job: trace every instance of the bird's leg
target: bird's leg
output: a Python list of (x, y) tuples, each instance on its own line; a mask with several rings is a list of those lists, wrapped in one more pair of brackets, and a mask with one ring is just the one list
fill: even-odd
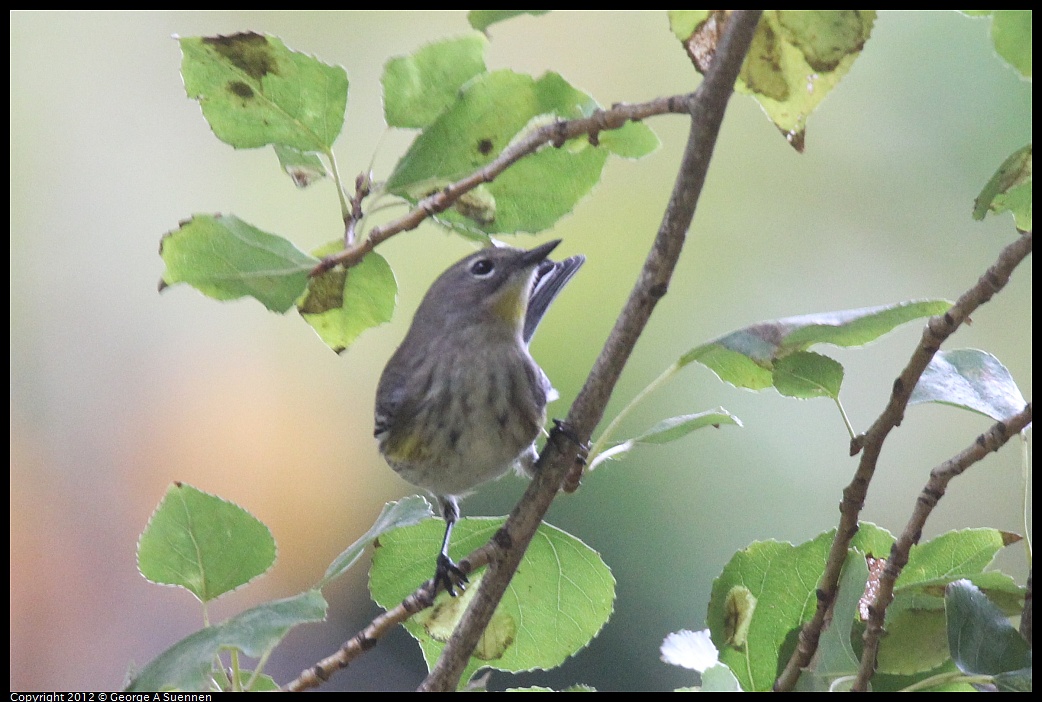
[(438, 496), (441, 505), (446, 528), (440, 553), (437, 559), (436, 571), (431, 585), (435, 593), (441, 584), (451, 597), (456, 597), (456, 587), (462, 592), (469, 581), (463, 571), (449, 558), (448, 551), (452, 529), (459, 516), (459, 509), (457, 500), (451, 496)]

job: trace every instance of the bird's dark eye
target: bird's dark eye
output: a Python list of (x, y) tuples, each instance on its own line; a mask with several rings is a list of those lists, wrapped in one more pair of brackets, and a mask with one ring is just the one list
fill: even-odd
[(488, 277), (494, 271), (494, 265), (491, 260), (484, 258), (480, 258), (473, 263), (470, 268), (471, 273), (477, 277), (482, 278)]

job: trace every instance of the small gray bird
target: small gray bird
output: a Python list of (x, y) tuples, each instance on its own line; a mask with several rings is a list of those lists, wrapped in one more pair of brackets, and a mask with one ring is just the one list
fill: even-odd
[(438, 499), (446, 526), (433, 586), (443, 583), (452, 596), (467, 579), (447, 555), (451, 532), (459, 513), (458, 498), (483, 483), (500, 477), (512, 468), (530, 475), (537, 455), (534, 443), (544, 425), (546, 403), (556, 398), (556, 392), (527, 349), (530, 341), (549, 305), (586, 260), (581, 254), (557, 263), (546, 258), (561, 241), (555, 240), (527, 251), (511, 248), (486, 248), (455, 263), (433, 283), (416, 312), (407, 335), (383, 371), (376, 393), (375, 433), (381, 453), (396, 472), (411, 483), (429, 491)]

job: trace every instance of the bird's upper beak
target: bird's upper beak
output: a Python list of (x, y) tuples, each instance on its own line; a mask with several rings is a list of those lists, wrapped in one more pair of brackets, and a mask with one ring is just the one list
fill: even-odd
[(558, 239), (546, 243), (525, 252), (525, 254), (519, 259), (520, 265), (527, 267), (528, 266), (537, 264), (546, 259), (553, 250), (562, 242)]

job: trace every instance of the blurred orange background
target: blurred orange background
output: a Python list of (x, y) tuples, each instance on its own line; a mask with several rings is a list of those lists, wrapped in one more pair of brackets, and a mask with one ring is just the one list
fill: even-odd
[[(386, 59), (468, 30), (464, 12), (60, 12), (11, 12), (11, 689), (16, 690), (115, 690), (130, 666), (139, 666), (202, 625), (199, 605), (185, 592), (149, 584), (135, 570), (136, 540), (168, 484), (177, 479), (234, 501), (267, 523), (279, 543), (279, 561), (271, 573), (212, 606), (211, 621), (311, 586), (338, 553), (368, 528), (385, 501), (415, 492), (381, 462), (371, 435), (375, 381), (431, 280), (472, 246), (428, 223), (381, 246), (400, 283), (396, 320), (367, 334), (337, 357), (296, 316), (276, 317), (251, 300), (219, 304), (182, 285), (158, 294), (160, 237), (194, 212), (231, 212), (308, 250), (339, 236), (343, 224), (329, 182), (298, 192), (267, 149), (237, 152), (215, 139), (180, 82), (180, 53), (172, 37), (253, 31), (277, 34), (292, 48), (346, 67), (351, 81), (348, 118), (335, 152), (345, 181), (373, 164), (377, 179), (387, 176), (412, 134), (384, 132), (379, 80)], [(806, 154), (796, 155), (748, 97), (733, 99), (681, 266), (619, 385), (607, 419), (686, 350), (736, 328), (776, 317), (962, 294), (1015, 234), (1010, 216), (971, 221), (972, 200), (1006, 155), (1031, 140), (1031, 88), (993, 55), (986, 22), (947, 12), (884, 12), (854, 69), (809, 121)], [(631, 417), (619, 438), (632, 435), (664, 417), (723, 406), (743, 419), (746, 428), (697, 433), (669, 446), (649, 448), (591, 474), (578, 494), (558, 498), (548, 520), (599, 550), (618, 578), (616, 615), (592, 645), (556, 672), (493, 677), (493, 685), (584, 682), (602, 689), (668, 689), (693, 682), (689, 674), (659, 662), (658, 645), (669, 631), (703, 628), (710, 586), (732, 553), (757, 539), (806, 540), (835, 525), (840, 494), (856, 463), (834, 405), (739, 391), (693, 365)], [(560, 236), (559, 256), (585, 252), (588, 263), (550, 311), (532, 351), (564, 398), (550, 412), (561, 417), (583, 381), (630, 287), (659, 222), (686, 136), (686, 120), (671, 116), (649, 120), (664, 146), (642, 162), (610, 160), (601, 185), (549, 233), (509, 240), (523, 246)], [(691, 91), (699, 82), (662, 14), (556, 12), (493, 26), (488, 65), (536, 74), (552, 68), (605, 105)], [(968, 445), (989, 422), (949, 407), (915, 407), (886, 446), (863, 518), (899, 532), (931, 467)], [(1021, 532), (1020, 450), (1012, 445), (953, 483), (924, 536), (971, 525)], [(983, 348), (999, 356), (1031, 399), (1031, 259), (949, 346)], [(364, 564), (328, 590), (330, 621), (293, 631), (267, 668), (281, 683), (332, 651), (378, 611), (367, 597)], [(920, 333), (914, 323), (864, 350), (817, 349), (841, 360), (847, 371), (842, 397), (855, 428), (864, 429), (877, 416)], [(416, 646), (399, 630), (326, 689), (412, 690), (425, 674)], [(524, 488), (509, 476), (465, 501), (464, 514), (506, 514)], [(1019, 545), (1001, 555), (1000, 566), (1023, 581), (1028, 568)]]

